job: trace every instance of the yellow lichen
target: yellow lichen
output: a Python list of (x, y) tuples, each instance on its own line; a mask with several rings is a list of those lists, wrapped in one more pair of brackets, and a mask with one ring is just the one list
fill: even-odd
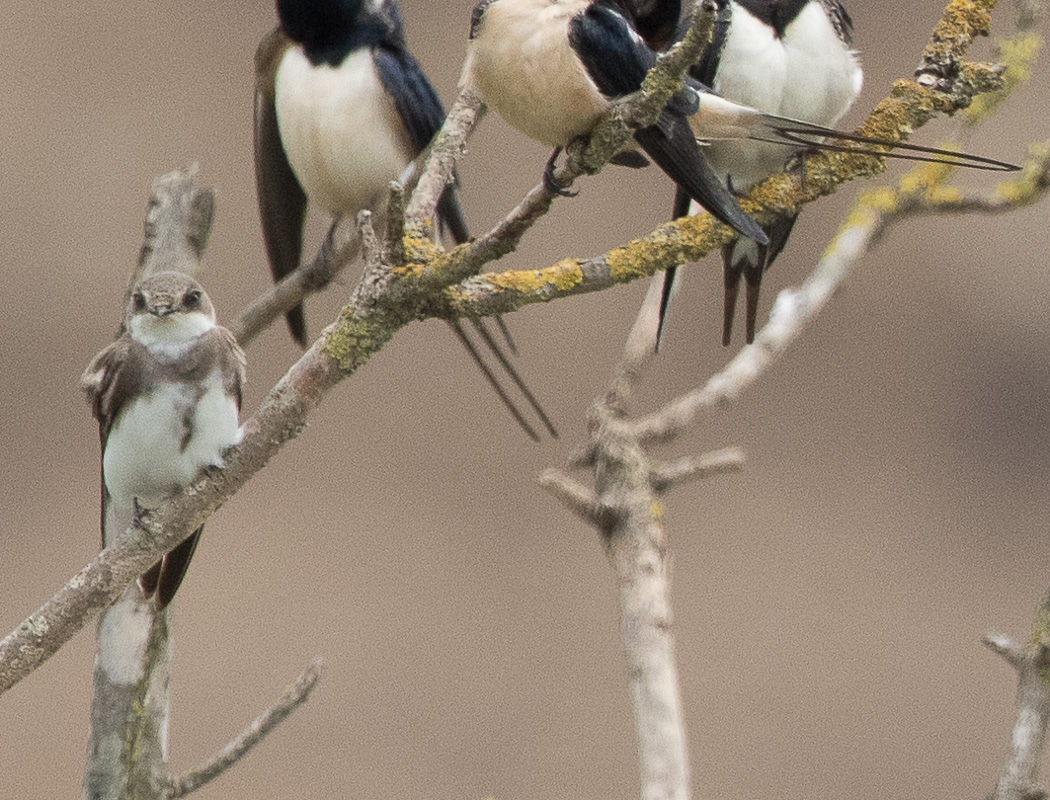
[(430, 264), (443, 251), (435, 241), (432, 234), (424, 227), (423, 229), (405, 233), (402, 240), (406, 261), (409, 265), (414, 264)]
[(998, 197), (1007, 202), (1017, 205), (1028, 204), (1042, 197), (1050, 153), (1050, 143), (1037, 143), (1029, 147), (1029, 160), (1024, 166), (1021, 172), (1015, 180), (999, 183), (996, 188), (996, 193)]
[(675, 263), (681, 262), (680, 249), (677, 245), (672, 245), (667, 237), (661, 235), (661, 239), (654, 241), (653, 237), (632, 240), (625, 245), (609, 251), (606, 258), (611, 278), (617, 283), (623, 283), (650, 276), (671, 265), (669, 250), (673, 250)]
[(999, 58), (1005, 69), (1002, 75), (1004, 85), (996, 92), (979, 95), (963, 113), (966, 124), (975, 125), (982, 121), (997, 110), (1016, 88), (1030, 79), (1033, 66), (1042, 44), (1042, 37), (1034, 33), (1023, 33), (1007, 39), (1000, 40), (998, 44)]
[(566, 258), (546, 268), (535, 270), (513, 270), (500, 273), (489, 273), (478, 277), (497, 289), (525, 293), (535, 293), (548, 286), (553, 287), (556, 292), (563, 294), (584, 280), (578, 259)]
[(349, 374), (357, 370), (392, 337), (395, 325), (389, 320), (380, 321), (370, 317), (361, 317), (353, 315), (348, 308), (344, 308), (335, 324), (326, 331), (321, 349), (324, 353), (337, 362), (342, 371)]
[[(923, 163), (902, 176), (899, 183), (900, 191), (907, 194), (923, 193), (928, 195), (936, 187), (942, 186), (952, 174), (955, 169), (952, 165), (943, 163)], [(945, 149), (953, 148), (950, 143), (945, 143), (939, 146)]]
[[(788, 176), (778, 175), (762, 182), (756, 186), (750, 191), (746, 200), (742, 202), (742, 207), (750, 213), (756, 213), (764, 211), (776, 211), (780, 212), (796, 210), (800, 204), (799, 194), (794, 183)], [(811, 171), (809, 162), (807, 160), (807, 181), (813, 177), (815, 183), (823, 183), (823, 174), (820, 167), (814, 166), (816, 172)]]
[(895, 212), (898, 206), (898, 195), (895, 189), (888, 187), (880, 187), (863, 193), (845, 221), (843, 227), (855, 227), (863, 225), (872, 213), (882, 214)]

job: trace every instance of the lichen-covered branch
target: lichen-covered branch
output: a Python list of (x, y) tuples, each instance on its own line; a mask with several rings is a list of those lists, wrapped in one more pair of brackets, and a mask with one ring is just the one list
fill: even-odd
[[(508, 251), (528, 226), (505, 221), (503, 232), (447, 252), (411, 230), (404, 237), (405, 264), (390, 263), (389, 269), (370, 271), (336, 321), (273, 388), (256, 414), (245, 423), (245, 441), (228, 454), (226, 469), (200, 478), (179, 498), (157, 510), (139, 529), (128, 530), (117, 545), (105, 551), (0, 643), (0, 693), (7, 689), (45, 660), (110, 601), (159, 554), (173, 547), (225, 502), (302, 430), (310, 413), (328, 392), (381, 349), (397, 330), (415, 319), (482, 315), (509, 311), (526, 303), (544, 301), (651, 275), (673, 264), (696, 259), (725, 243), (732, 234), (705, 215), (662, 226), (651, 235), (593, 260), (567, 260), (540, 271), (520, 271), (470, 278), (446, 292), (446, 288), (484, 265), (478, 262)], [(881, 171), (880, 159), (848, 154), (826, 154), (808, 158), (804, 183), (796, 176), (776, 176), (757, 187), (746, 206), (761, 219), (832, 191), (843, 180)], [(901, 81), (891, 97), (875, 110), (864, 129), (890, 139), (921, 125), (935, 111), (952, 111), (959, 101), (912, 82)], [(995, 3), (953, 1), (946, 16), (956, 32), (943, 58), (958, 60), (974, 36), (987, 29), (987, 12)], [(284, 287), (289, 293), (265, 304), (269, 320), (303, 296), (303, 287)], [(237, 332), (246, 340), (259, 329), (258, 317), (249, 314)], [(775, 337), (751, 351), (762, 355), (774, 347)], [(352, 238), (354, 221), (347, 220), (336, 228)], [(346, 240), (336, 239), (333, 250), (343, 253)], [(662, 435), (654, 427), (649, 437)], [(528, 210), (516, 219), (528, 219)]]
[[(688, 261), (697, 261), (732, 240), (734, 233), (705, 214), (660, 225), (654, 232), (603, 255), (590, 258), (569, 258), (544, 268), (477, 275), (485, 264), (511, 252), (534, 222), (549, 210), (553, 199), (540, 185), (531, 190), (522, 203), (490, 232), (442, 257), (435, 269), (448, 269), (462, 276), (462, 283), (448, 290), (447, 304), (434, 310), (446, 318), (507, 313), (525, 305), (602, 289), (648, 276)], [(897, 80), (889, 96), (878, 104), (857, 132), (891, 142), (903, 140), (938, 113), (953, 114), (966, 108), (980, 92), (1005, 91), (999, 69), (961, 61), (976, 36), (987, 35), (990, 12), (996, 0), (954, 0), (949, 4), (927, 51), (916, 80)], [(879, 176), (885, 169), (884, 158), (853, 153), (823, 152), (806, 156), (804, 171), (773, 176), (754, 187), (741, 205), (760, 222), (766, 223), (829, 194), (849, 180)], [(582, 164), (602, 163), (616, 152), (619, 134), (593, 134), (585, 154), (558, 167), (556, 179), (568, 182), (586, 171)], [(620, 132), (630, 130), (626, 123), (648, 99), (645, 90), (622, 101), (632, 104), (627, 110), (617, 104), (596, 130), (620, 124)], [(654, 83), (666, 91), (676, 78), (673, 72), (654, 73)], [(949, 77), (930, 81), (934, 66)]]
[[(629, 143), (634, 129), (653, 124), (671, 95), (680, 88), (688, 67), (698, 60), (704, 45), (709, 39), (716, 8), (711, 0), (697, 0), (693, 23), (685, 39), (659, 58), (640, 91), (613, 102), (586, 142), (572, 143), (568, 149), (569, 157), (554, 170), (554, 181), (566, 187), (582, 175), (596, 173)], [(432, 149), (432, 153), (407, 211), (409, 231), (419, 237), (423, 222), (433, 216), (440, 193), (452, 178), (456, 159), (464, 150), (466, 141), (483, 114), (485, 107), (475, 90), (468, 86), (462, 88)], [(555, 198), (543, 185), (536, 185), (513, 210), (490, 231), (457, 248), (430, 267), (436, 270), (445, 270), (455, 277), (453, 283), (478, 273), (487, 264), (513, 251), (533, 224), (550, 210)]]

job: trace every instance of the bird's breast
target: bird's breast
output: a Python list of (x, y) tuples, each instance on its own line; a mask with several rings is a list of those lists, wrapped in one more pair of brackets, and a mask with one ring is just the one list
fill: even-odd
[(392, 101), (383, 88), (369, 49), (354, 50), (338, 67), (312, 65), (299, 48), (291, 47), (283, 56), (276, 73), (276, 113), (282, 145), (293, 170), (310, 200), (331, 212), (355, 213), (383, 196), (390, 181), (396, 179), (416, 155)]
[(470, 46), (463, 79), (474, 84), (487, 104), (498, 112), (507, 122), (532, 139), (552, 147), (564, 146), (573, 139), (588, 133), (608, 105), (571, 47), (568, 36), (569, 22), (588, 5), (578, 0), (555, 2), (548, 0), (497, 0), (486, 8), (480, 25)]
[[(777, 37), (773, 28), (763, 23), (738, 4), (734, 4), (730, 26), (712, 87), (723, 97), (761, 111), (832, 127), (840, 120), (858, 96), (862, 85), (862, 71), (856, 54), (840, 38), (819, 2), (809, 2), (786, 28), (782, 37)], [(793, 151), (784, 146), (744, 141), (712, 142), (709, 154), (714, 168), (721, 173), (733, 175), (735, 188), (742, 188), (782, 168)]]
[(121, 411), (110, 431), (103, 456), (103, 478), (114, 504), (130, 510), (136, 497), (141, 506), (149, 508), (162, 501), (193, 480), (203, 466), (222, 466), (222, 451), (239, 442), (238, 413), (236, 401), (225, 393), (221, 371), (215, 371), (199, 382), (164, 382), (157, 385), (150, 392), (129, 401)]

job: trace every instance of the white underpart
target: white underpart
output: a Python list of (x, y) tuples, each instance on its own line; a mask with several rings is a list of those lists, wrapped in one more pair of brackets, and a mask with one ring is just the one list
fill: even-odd
[(498, 0), (486, 8), (475, 38), (470, 43), (462, 81), (476, 87), (487, 105), (494, 109), (511, 125), (529, 137), (551, 147), (564, 147), (569, 141), (590, 131), (609, 104), (589, 76), (567, 40), (570, 20), (585, 9), (590, 0)]
[(276, 74), (276, 113), (281, 140), (291, 166), (310, 200), (329, 211), (353, 214), (384, 197), (389, 182), (396, 179), (413, 159), (410, 140), (404, 130), (392, 101), (384, 89), (368, 49), (354, 51), (338, 67), (312, 66), (300, 48), (291, 46), (282, 58)]
[[(109, 435), (103, 459), (103, 474), (120, 533), (130, 522), (136, 498), (141, 507), (151, 508), (173, 495), (194, 479), (202, 467), (223, 465), (222, 451), (239, 442), (238, 411), (234, 399), (226, 395), (221, 372), (216, 370), (205, 381), (199, 401), (195, 386), (184, 383), (162, 383), (150, 394), (131, 401), (121, 412)], [(183, 447), (187, 414), (192, 435)]]
[[(761, 111), (833, 127), (848, 110), (861, 91), (863, 77), (857, 54), (841, 40), (820, 3), (814, 0), (807, 4), (778, 40), (772, 28), (759, 21), (741, 6), (734, 4), (729, 32), (722, 54), (713, 89), (725, 98)], [(782, 168), (794, 152), (790, 147), (746, 141), (717, 141), (704, 150), (713, 167), (721, 177), (731, 176), (734, 189), (741, 190)]]
[(199, 337), (214, 328), (216, 324), (213, 316), (200, 312), (184, 313), (180, 312), (162, 316), (146, 313), (132, 314), (129, 323), (129, 330), (133, 339), (147, 348), (152, 353), (160, 358), (173, 359), (177, 358), (196, 342)]
[[(238, 426), (238, 409), (234, 398), (226, 394), (222, 372), (216, 369), (200, 385), (183, 382), (162, 382), (151, 392), (128, 402), (122, 409), (110, 431), (103, 456), (103, 479), (110, 497), (105, 528), (106, 544), (132, 523), (136, 499), (140, 507), (152, 508), (175, 494), (195, 478), (202, 467), (223, 465), (222, 451), (240, 442), (241, 432)], [(129, 326), (133, 336), (161, 359), (172, 357), (173, 352), (183, 353), (193, 342), (177, 344), (190, 330), (202, 328), (201, 318), (210, 322), (205, 331), (215, 325), (206, 315), (196, 314), (175, 314), (161, 319), (144, 314), (133, 315)], [(175, 323), (167, 329), (167, 338), (157, 333), (150, 320)], [(192, 434), (187, 441), (187, 429)]]

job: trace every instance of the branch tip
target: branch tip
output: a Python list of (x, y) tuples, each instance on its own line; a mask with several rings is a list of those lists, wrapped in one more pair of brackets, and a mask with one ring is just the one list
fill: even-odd
[(221, 775), (242, 759), (297, 708), (307, 701), (323, 673), (323, 661), (319, 656), (287, 687), (278, 700), (224, 747), (220, 752), (191, 772), (171, 779), (166, 797), (172, 799), (185, 797)]
[(570, 510), (586, 522), (593, 525), (599, 525), (600, 519), (597, 495), (591, 490), (556, 468), (548, 468), (541, 473), (538, 479), (539, 484), (559, 500)]
[(1024, 654), (1020, 645), (1010, 637), (993, 632), (983, 635), (981, 640), (984, 645), (999, 655), (1015, 668), (1018, 668), (1024, 660)]

